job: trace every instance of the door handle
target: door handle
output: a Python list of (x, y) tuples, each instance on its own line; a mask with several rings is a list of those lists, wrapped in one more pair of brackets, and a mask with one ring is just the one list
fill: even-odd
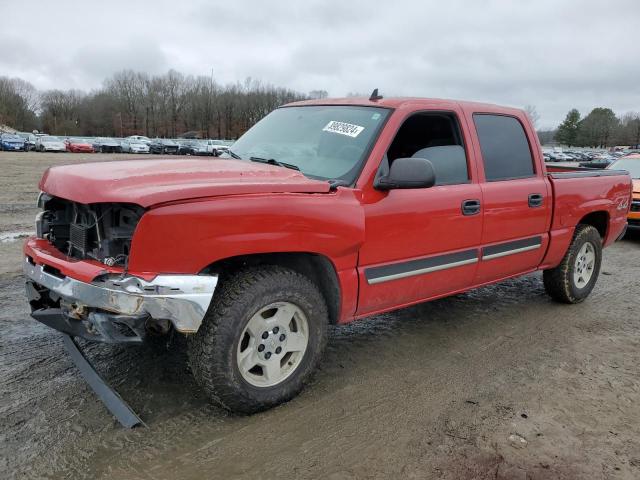
[(530, 208), (534, 208), (542, 206), (544, 198), (542, 194), (535, 193), (528, 195), (528, 204)]
[(462, 213), (466, 216), (475, 215), (479, 213), (481, 209), (481, 205), (480, 200), (474, 199), (470, 199), (468, 200), (464, 200), (461, 207)]

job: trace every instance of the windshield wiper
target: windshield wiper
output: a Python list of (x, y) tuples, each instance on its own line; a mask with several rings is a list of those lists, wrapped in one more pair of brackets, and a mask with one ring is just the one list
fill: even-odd
[(342, 186), (346, 187), (350, 185), (347, 181), (340, 179), (332, 179), (328, 181), (330, 188), (330, 190), (335, 191), (338, 187)]
[(228, 153), (232, 158), (237, 159), (241, 159), (241, 157), (229, 149), (225, 152)]
[(291, 169), (298, 171), (300, 171), (299, 167), (293, 164), (278, 161), (273, 158), (269, 159), (258, 157), (253, 157), (253, 156), (249, 159), (254, 162), (263, 163), (267, 164), (274, 165)]

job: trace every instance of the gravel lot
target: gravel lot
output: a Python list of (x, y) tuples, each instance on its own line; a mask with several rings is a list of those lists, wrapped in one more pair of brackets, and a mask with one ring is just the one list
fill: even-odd
[(208, 404), (189, 374), (182, 342), (175, 342), (164, 352), (145, 347), (87, 346), (87, 353), (99, 370), (143, 418), (149, 427), (128, 431), (120, 428), (84, 383), (65, 351), (59, 334), (29, 318), (20, 271), (20, 240), (10, 239), (31, 229), (38, 179), (47, 166), (81, 161), (132, 158), (128, 155), (80, 155), (0, 152), (0, 322), (0, 478), (125, 478), (129, 479), (270, 478), (446, 478), (508, 479), (585, 478), (640, 479), (640, 234), (631, 235), (605, 251), (601, 278), (589, 300), (577, 306), (556, 305), (545, 295), (539, 273), (457, 296), (379, 316), (333, 330), (327, 355), (315, 380), (298, 399), (268, 412), (250, 417), (234, 417)]

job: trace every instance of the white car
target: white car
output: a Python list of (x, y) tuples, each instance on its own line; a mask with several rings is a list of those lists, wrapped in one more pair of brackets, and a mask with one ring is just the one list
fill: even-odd
[(125, 140), (127, 140), (131, 142), (143, 143), (147, 145), (151, 144), (152, 140), (145, 136), (135, 135), (134, 135), (126, 138)]
[(228, 146), (220, 144), (220, 143), (214, 140), (207, 140), (206, 143), (207, 154), (214, 156), (219, 156), (223, 153), (227, 152), (230, 148)]
[(59, 138), (54, 136), (38, 136), (35, 141), (35, 150), (41, 152), (51, 151), (52, 152), (62, 152), (66, 151), (66, 146), (64, 142)]
[(131, 153), (149, 153), (150, 149), (149, 144), (144, 143), (140, 141), (134, 140), (130, 138), (125, 139), (121, 142), (121, 146), (122, 152)]

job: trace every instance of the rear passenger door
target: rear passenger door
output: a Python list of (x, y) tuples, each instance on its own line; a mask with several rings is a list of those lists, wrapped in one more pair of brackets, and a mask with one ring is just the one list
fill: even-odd
[(483, 222), (480, 260), (474, 284), (484, 283), (535, 269), (540, 264), (548, 243), (548, 234), (551, 212), (551, 193), (548, 183), (543, 174), (535, 140), (530, 140), (535, 133), (529, 126), (525, 118), (495, 113), (474, 112), (468, 117), (477, 135), (476, 158), (481, 159), (478, 163), (480, 172), (483, 203)]

